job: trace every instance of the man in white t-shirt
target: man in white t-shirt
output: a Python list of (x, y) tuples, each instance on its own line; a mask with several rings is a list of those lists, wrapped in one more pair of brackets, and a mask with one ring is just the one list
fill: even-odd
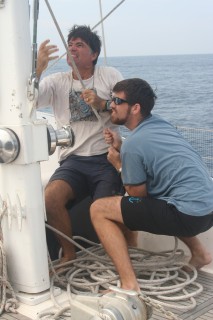
[[(110, 120), (110, 115), (108, 107), (111, 96), (112, 89), (117, 82), (123, 79), (120, 72), (114, 68), (103, 66), (96, 66), (101, 47), (101, 42), (99, 36), (88, 27), (75, 25), (70, 31), (68, 35), (68, 47), (79, 73), (81, 77), (80, 81), (74, 69), (68, 56), (66, 61), (71, 68), (70, 71), (53, 74), (43, 78), (39, 84), (39, 92), (38, 107), (52, 105), (58, 128), (70, 124), (75, 136), (75, 142), (73, 147), (63, 148), (60, 151), (59, 160), (60, 166), (51, 177), (45, 191), (45, 199), (48, 223), (52, 226), (71, 238), (72, 232), (70, 219), (67, 208), (68, 204), (74, 202), (79, 201), (89, 195), (93, 200), (107, 196), (111, 196), (123, 193), (122, 185), (119, 173), (116, 170), (107, 160), (107, 151), (108, 147), (103, 136), (103, 128), (108, 127), (116, 129), (117, 126), (112, 124)], [(38, 52), (37, 75), (39, 78), (46, 67), (49, 61), (57, 58), (57, 56), (52, 56), (59, 50), (56, 46), (49, 44), (49, 40), (45, 40), (41, 45)], [(62, 263), (75, 258), (75, 250), (73, 245), (61, 236), (57, 236), (63, 251)]]

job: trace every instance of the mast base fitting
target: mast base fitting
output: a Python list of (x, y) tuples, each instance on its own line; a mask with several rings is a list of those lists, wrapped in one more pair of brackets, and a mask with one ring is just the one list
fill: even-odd
[(18, 138), (14, 131), (10, 130), (12, 129), (4, 128), (0, 128), (0, 163), (10, 163), (14, 161), (18, 156), (20, 151), (20, 143)]

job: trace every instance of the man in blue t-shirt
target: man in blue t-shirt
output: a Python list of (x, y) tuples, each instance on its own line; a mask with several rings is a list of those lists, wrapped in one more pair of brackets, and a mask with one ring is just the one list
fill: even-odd
[(121, 141), (116, 133), (108, 129), (105, 130), (105, 141), (110, 144), (108, 159), (121, 174), (124, 186), (129, 196), (118, 196), (99, 199), (92, 204), (90, 212), (92, 221), (99, 238), (107, 252), (112, 259), (120, 276), (121, 286), (124, 289), (140, 291), (128, 253), (127, 244), (119, 225), (124, 225), (131, 230), (140, 230), (156, 234), (176, 236), (186, 244), (192, 253), (190, 263), (198, 269), (212, 262), (212, 256), (195, 236), (207, 230), (213, 226), (213, 181), (209, 174), (207, 169), (200, 156), (172, 125), (158, 116), (152, 115), (151, 111), (155, 104), (156, 96), (149, 84), (144, 80), (135, 78), (121, 81), (116, 84), (113, 90), (113, 96), (111, 104), (111, 119), (113, 123), (126, 126), (131, 132), (121, 145)]

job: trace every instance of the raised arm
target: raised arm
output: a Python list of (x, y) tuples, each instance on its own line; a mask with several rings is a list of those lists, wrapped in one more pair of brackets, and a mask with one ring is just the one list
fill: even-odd
[(46, 41), (42, 42), (39, 48), (37, 60), (37, 67), (36, 69), (37, 77), (40, 78), (43, 71), (47, 68), (49, 61), (57, 59), (60, 56), (51, 56), (51, 55), (59, 50), (56, 45), (51, 45), (49, 44), (50, 40), (44, 40)]

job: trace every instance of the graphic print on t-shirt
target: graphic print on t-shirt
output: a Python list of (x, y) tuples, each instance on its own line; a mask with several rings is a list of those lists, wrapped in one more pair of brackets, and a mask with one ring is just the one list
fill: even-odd
[(91, 106), (90, 106), (80, 97), (81, 93), (81, 91), (76, 91), (73, 89), (71, 89), (69, 93), (69, 107), (71, 115), (70, 120), (70, 122), (83, 121), (97, 121), (97, 118), (94, 113)]

